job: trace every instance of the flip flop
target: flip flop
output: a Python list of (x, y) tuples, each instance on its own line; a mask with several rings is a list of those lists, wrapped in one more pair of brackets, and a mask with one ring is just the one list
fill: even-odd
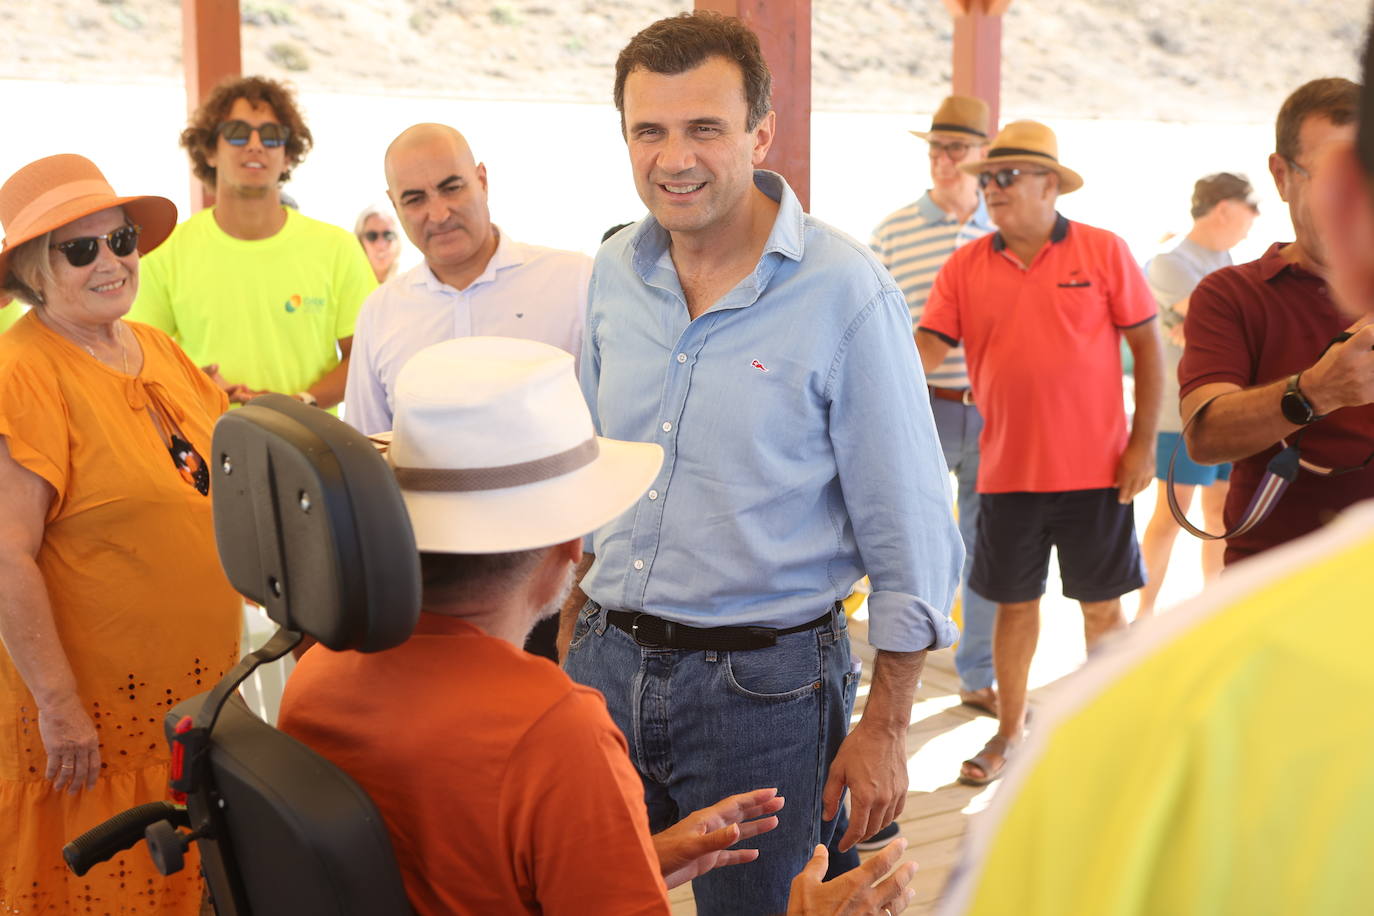
[[(980, 778), (965, 775), (962, 768), (958, 778), (959, 783), (977, 787), (986, 786), (1000, 777), (1010, 759), (1013, 748), (1005, 737), (995, 735), (985, 745), (978, 755), (964, 761), (962, 765), (971, 765), (981, 770), (985, 775)], [(994, 767), (991, 760), (993, 753), (1001, 758), (1001, 764)]]

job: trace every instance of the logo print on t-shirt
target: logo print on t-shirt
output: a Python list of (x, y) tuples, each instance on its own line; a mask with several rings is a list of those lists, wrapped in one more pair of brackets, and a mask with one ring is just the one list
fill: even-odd
[(770, 370), (766, 366), (756, 359), (751, 362), (751, 367), (763, 372), (769, 372)]
[(285, 310), (289, 313), (293, 313), (301, 307), (302, 300), (301, 296), (297, 294), (289, 297), (285, 304)]

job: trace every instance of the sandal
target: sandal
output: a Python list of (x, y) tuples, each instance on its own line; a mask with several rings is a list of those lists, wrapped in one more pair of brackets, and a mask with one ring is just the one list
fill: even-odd
[[(979, 754), (963, 762), (962, 767), (977, 767), (984, 775), (980, 777), (966, 775), (962, 768), (957, 781), (962, 784), (979, 787), (987, 785), (1001, 777), (1014, 748), (1005, 737), (999, 735), (990, 739)], [(993, 766), (994, 755), (1001, 760), (1001, 765)]]
[(980, 714), (990, 716), (994, 719), (998, 717), (997, 701), (997, 693), (991, 688), (985, 688), (981, 690), (969, 691), (960, 690), (961, 704), (975, 711)]

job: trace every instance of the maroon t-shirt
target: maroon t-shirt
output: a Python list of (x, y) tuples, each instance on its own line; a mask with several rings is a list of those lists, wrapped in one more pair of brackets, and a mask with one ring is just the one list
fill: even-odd
[[(1184, 397), (1203, 384), (1224, 382), (1247, 388), (1272, 382), (1313, 366), (1328, 343), (1352, 323), (1333, 303), (1322, 279), (1282, 259), (1276, 242), (1259, 260), (1214, 271), (1193, 291), (1184, 330), (1187, 343), (1179, 368), (1180, 393)], [(1253, 530), (1229, 540), (1225, 557), (1227, 564), (1313, 531), (1352, 503), (1374, 496), (1374, 468), (1334, 477), (1323, 477), (1301, 470), (1269, 517)], [(1361, 463), (1374, 449), (1374, 404), (1338, 410), (1309, 426), (1301, 444), (1303, 458), (1325, 467), (1346, 467)], [(1256, 490), (1271, 457), (1278, 452), (1278, 444), (1234, 464), (1224, 520), (1228, 529), (1238, 522)]]

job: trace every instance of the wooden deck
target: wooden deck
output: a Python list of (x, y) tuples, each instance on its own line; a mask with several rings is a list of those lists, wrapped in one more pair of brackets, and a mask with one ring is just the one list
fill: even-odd
[[(975, 754), (996, 731), (996, 722), (959, 704), (959, 681), (955, 672), (953, 648), (931, 653), (912, 713), (907, 745), (910, 786), (905, 810), (898, 820), (909, 843), (905, 858), (921, 865), (915, 880), (916, 899), (904, 913), (922, 916), (933, 912), (952, 867), (956, 864), (969, 816), (986, 808), (1000, 784), (982, 788), (965, 787), (956, 781), (961, 761)], [(1085, 657), (1081, 615), (1077, 603), (1061, 597), (1056, 561), (1052, 561), (1050, 579), (1042, 606), (1041, 635), (1030, 678), (1032, 708), (1061, 677), (1080, 667)], [(1179, 537), (1160, 599), (1162, 609), (1195, 593), (1201, 586), (1198, 542), (1184, 535)], [(864, 658), (864, 675), (854, 715), (862, 714), (872, 668), (872, 650), (867, 641), (866, 616), (862, 608), (850, 623), (854, 652)], [(688, 916), (696, 912), (688, 884), (670, 892), (674, 916)], [(1137, 531), (1143, 533), (1150, 507), (1144, 497), (1137, 499)], [(1128, 617), (1135, 612), (1134, 596), (1123, 599)]]

